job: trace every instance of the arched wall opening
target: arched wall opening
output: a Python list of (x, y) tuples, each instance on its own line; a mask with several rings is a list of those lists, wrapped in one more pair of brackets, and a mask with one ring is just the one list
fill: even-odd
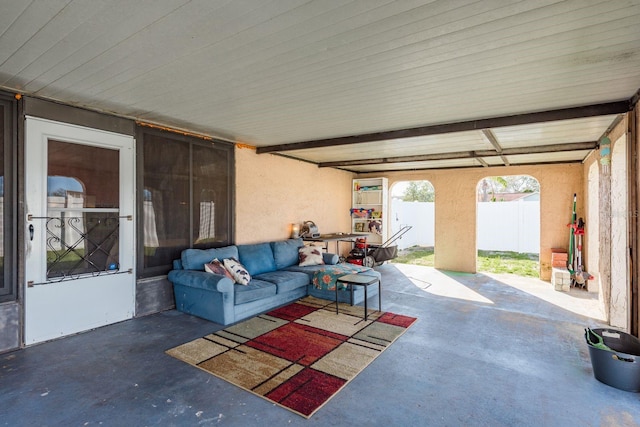
[(501, 273), (511, 273), (523, 276), (540, 277), (539, 257), (540, 253), (540, 183), (534, 177), (527, 175), (506, 175), (502, 176), (485, 176), (477, 182), (476, 217), (477, 270)]
[(501, 167), (483, 168), (473, 168), (450, 170), (397, 171), (384, 174), (389, 180), (389, 186), (401, 181), (430, 180), (436, 191), (435, 214), (435, 267), (439, 269), (472, 273), (476, 273), (476, 231), (477, 185), (480, 180), (488, 175), (528, 175), (535, 178), (540, 184), (540, 280), (551, 281), (551, 249), (566, 246), (568, 239), (567, 224), (569, 220), (573, 193), (578, 193), (578, 210), (584, 210), (583, 164), (534, 165)]
[(434, 266), (435, 238), (435, 188), (429, 180), (413, 180), (411, 181), (400, 181), (392, 184), (390, 191), (391, 202), (390, 211), (390, 240), (392, 245), (397, 245), (400, 252), (399, 260), (410, 260), (421, 265)]

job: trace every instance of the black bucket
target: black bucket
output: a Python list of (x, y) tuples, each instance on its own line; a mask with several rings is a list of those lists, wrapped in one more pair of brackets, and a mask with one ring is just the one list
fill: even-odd
[[(633, 392), (640, 392), (640, 339), (624, 332), (605, 328), (585, 329), (585, 339), (588, 345), (590, 357), (595, 378), (603, 383), (622, 390)], [(604, 346), (597, 345), (599, 336)]]

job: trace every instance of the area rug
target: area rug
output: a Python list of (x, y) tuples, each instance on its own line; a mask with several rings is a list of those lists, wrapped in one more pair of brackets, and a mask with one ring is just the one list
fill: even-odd
[(309, 418), (407, 330), (415, 322), (416, 318), (385, 312), (369, 310), (368, 321), (363, 320), (363, 307), (340, 304), (339, 315), (335, 310), (335, 302), (309, 297), (255, 317), (171, 349), (166, 353), (305, 417)]

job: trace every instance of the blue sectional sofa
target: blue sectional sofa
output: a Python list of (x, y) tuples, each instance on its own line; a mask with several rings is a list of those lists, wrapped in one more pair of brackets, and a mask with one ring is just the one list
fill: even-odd
[[(312, 284), (314, 273), (338, 262), (338, 256), (334, 254), (322, 253), (325, 265), (298, 266), (298, 251), (304, 244), (301, 238), (255, 244), (237, 245), (208, 249), (187, 249), (182, 252), (180, 260), (174, 260), (174, 269), (168, 273), (168, 280), (173, 283), (176, 307), (180, 311), (210, 320), (223, 325), (231, 324), (309, 295), (335, 301), (335, 290), (319, 289)], [(206, 272), (203, 264), (211, 262), (214, 258), (221, 259), (234, 258), (240, 261), (251, 275), (251, 280), (248, 285), (237, 284), (225, 276)], [(356, 304), (362, 303), (364, 296), (364, 287), (356, 287), (351, 301), (351, 291), (339, 290), (338, 301)], [(377, 295), (378, 287), (371, 285), (368, 289), (369, 296)], [(359, 273), (380, 277), (380, 273), (370, 269)]]

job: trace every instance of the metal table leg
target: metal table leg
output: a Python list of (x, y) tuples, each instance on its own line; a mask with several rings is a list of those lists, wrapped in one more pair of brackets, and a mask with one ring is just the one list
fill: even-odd
[(366, 276), (346, 275), (337, 279), (335, 289), (336, 297), (335, 295), (336, 310), (336, 314), (339, 314), (338, 289), (339, 284), (342, 283), (347, 287), (351, 295), (351, 304), (353, 307), (354, 301), (353, 295), (355, 286), (364, 286), (364, 321), (368, 320), (368, 286), (377, 282), (378, 288), (378, 311), (382, 311), (381, 304), (381, 280), (378, 278), (374, 278)]
[(364, 319), (366, 322), (368, 315), (367, 302), (368, 298), (367, 291), (368, 286), (365, 283), (364, 288)]

